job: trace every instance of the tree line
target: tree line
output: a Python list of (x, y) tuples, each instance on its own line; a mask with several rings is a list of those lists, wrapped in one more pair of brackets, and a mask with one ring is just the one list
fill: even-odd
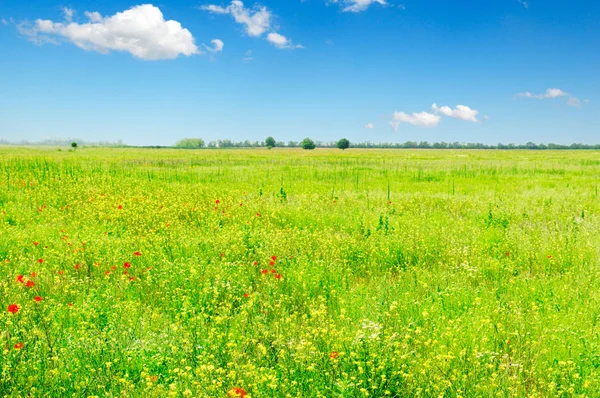
[(578, 143), (568, 144), (538, 144), (531, 142), (523, 144), (507, 144), (499, 143), (495, 145), (491, 144), (456, 142), (435, 142), (431, 143), (427, 141), (407, 141), (402, 143), (384, 142), (367, 142), (352, 143), (344, 138), (337, 141), (314, 141), (309, 138), (299, 141), (277, 141), (272, 137), (268, 137), (263, 141), (234, 141), (227, 139), (210, 141), (206, 143), (202, 138), (186, 138), (179, 141), (173, 146), (177, 148), (195, 149), (202, 148), (258, 148), (263, 147), (270, 148), (279, 147), (313, 149), (317, 147), (322, 148), (337, 148), (341, 149), (354, 148), (406, 149), (488, 149), (511, 150), (515, 149), (526, 150), (600, 150), (600, 144), (584, 144)]

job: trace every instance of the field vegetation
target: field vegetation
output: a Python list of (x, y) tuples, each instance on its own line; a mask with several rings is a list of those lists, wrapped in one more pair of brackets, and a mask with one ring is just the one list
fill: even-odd
[(338, 150), (334, 149), (171, 150), (91, 148), (72, 150), (0, 147), (0, 397), (106, 397), (498, 397), (597, 396), (600, 389), (600, 199), (598, 195), (600, 153), (593, 151)]

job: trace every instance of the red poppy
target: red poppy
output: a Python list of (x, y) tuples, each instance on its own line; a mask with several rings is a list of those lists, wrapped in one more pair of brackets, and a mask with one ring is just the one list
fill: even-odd
[(282, 276), (280, 274), (276, 274), (275, 276), (277, 279), (281, 279)]
[(505, 256), (508, 257), (510, 256), (510, 252), (505, 252)]
[(34, 272), (33, 272), (29, 275), (33, 278), (36, 277), (37, 274)]
[(235, 397), (244, 398), (247, 396), (247, 392), (244, 389), (240, 388), (232, 388), (232, 389), (228, 391), (228, 396), (231, 397)]
[(338, 202), (335, 200), (333, 200), (333, 203), (336, 204)]
[(270, 261), (269, 264), (270, 265), (272, 266), (276, 264), (275, 263), (274, 261)]
[(26, 284), (26, 287), (34, 287), (35, 285), (35, 283), (33, 281), (29, 280), (28, 280)]
[(275, 269), (271, 269), (271, 273), (275, 274), (276, 272), (276, 270)]
[(58, 273), (59, 275), (63, 275), (64, 274), (64, 270), (59, 270)]
[(260, 272), (262, 272), (262, 274), (267, 274), (268, 272), (268, 270), (264, 269)]
[(128, 269), (129, 267), (130, 269), (131, 265), (129, 262), (125, 262), (124, 264), (124, 268)]
[(128, 275), (128, 271), (126, 269), (123, 274), (126, 275)]
[(40, 296), (36, 296), (34, 299), (34, 301), (39, 302), (43, 300), (44, 299)]
[(16, 281), (20, 283), (24, 283), (24, 277), (23, 275), (19, 275), (16, 277)]
[(105, 275), (110, 275), (110, 271), (105, 271)]
[(277, 259), (277, 256), (273, 256), (270, 258), (274, 261), (278, 260)]
[(244, 293), (243, 296), (244, 298), (248, 298), (249, 296), (249, 294), (248, 293)]
[(329, 355), (330, 358), (333, 359), (337, 359), (339, 355), (338, 352), (334, 351), (335, 352), (331, 352)]
[(221, 203), (220, 200), (217, 199), (215, 202), (217, 205)]
[(256, 213), (257, 218), (258, 217), (261, 217), (261, 214), (260, 213)]
[(117, 210), (122, 210), (123, 208), (122, 204), (121, 206), (120, 204), (117, 208), (119, 209)]
[(14, 349), (18, 350), (22, 348), (24, 346), (23, 343), (17, 343), (14, 345)]
[(135, 254), (134, 255), (138, 257), (143, 255), (140, 253), (142, 252), (137, 251), (133, 253)]
[(243, 203), (240, 203), (240, 207), (244, 206), (243, 205)]
[(37, 262), (41, 264), (42, 263), (45, 261), (42, 259), (38, 259), (38, 261)]
[(220, 253), (220, 256), (223, 257), (226, 255), (224, 253)]
[(547, 257), (548, 259), (552, 259), (552, 255), (548, 255)]
[(255, 260), (253, 263), (254, 266), (257, 266), (258, 264), (257, 260), (256, 262)]
[(20, 310), (20, 307), (16, 304), (10, 304), (8, 307), (8, 312), (15, 314)]
[(389, 201), (388, 204), (391, 205), (392, 203), (392, 201)]
[(129, 277), (129, 281), (134, 281), (135, 278), (133, 277)]
[(111, 268), (113, 271), (116, 270), (117, 267), (116, 266), (112, 266)]
[(68, 306), (72, 307), (74, 305), (72, 303), (68, 303)]
[(80, 264), (75, 264), (74, 268), (77, 270), (80, 269), (81, 265), (80, 267)]
[(34, 246), (38, 246), (39, 244), (40, 243), (36, 241), (34, 242), (33, 243)]

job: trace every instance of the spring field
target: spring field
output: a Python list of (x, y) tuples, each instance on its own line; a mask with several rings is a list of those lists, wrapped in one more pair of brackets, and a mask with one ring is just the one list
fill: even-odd
[(17, 397), (485, 397), (600, 397), (600, 199), (598, 195), (600, 152), (593, 151), (322, 150), (280, 149), (235, 150), (51, 149), (0, 147), (0, 396)]

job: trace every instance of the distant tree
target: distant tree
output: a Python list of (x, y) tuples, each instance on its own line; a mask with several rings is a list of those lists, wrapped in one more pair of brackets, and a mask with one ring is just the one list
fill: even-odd
[(274, 138), (270, 136), (265, 140), (265, 142), (266, 146), (271, 148), (276, 146), (276, 142)]
[(301, 143), (301, 147), (306, 150), (312, 150), (316, 148), (314, 141), (309, 138), (305, 138)]
[(287, 145), (288, 147), (293, 148), (298, 147), (298, 142), (293, 141), (289, 141)]
[(229, 148), (234, 147), (234, 143), (230, 140), (228, 139), (224, 139), (226, 140), (219, 140), (217, 141), (219, 149), (220, 148)]
[(343, 138), (339, 140), (336, 145), (338, 149), (344, 150), (349, 148), (350, 146), (350, 142), (348, 139), (344, 138)]
[(199, 138), (184, 138), (176, 143), (174, 146), (177, 148), (193, 149), (202, 148), (206, 145), (203, 139)]
[(72, 148), (75, 149), (79, 146), (78, 145), (76, 142), (72, 142), (71, 145)]

